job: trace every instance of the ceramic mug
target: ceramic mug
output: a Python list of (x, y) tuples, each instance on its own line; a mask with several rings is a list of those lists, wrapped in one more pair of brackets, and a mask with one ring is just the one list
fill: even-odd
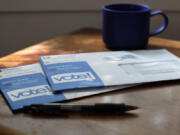
[[(110, 5), (105, 5), (103, 8), (103, 40), (108, 48), (113, 49), (124, 50), (143, 49), (147, 47), (148, 39), (150, 36), (154, 36), (160, 33), (165, 30), (168, 24), (168, 18), (161, 10), (157, 10), (153, 12), (151, 12), (151, 10), (149, 6), (140, 4), (108, 4)], [(163, 16), (164, 20), (163, 24), (159, 28), (152, 32), (150, 32), (150, 18), (155, 15), (159, 15)]]

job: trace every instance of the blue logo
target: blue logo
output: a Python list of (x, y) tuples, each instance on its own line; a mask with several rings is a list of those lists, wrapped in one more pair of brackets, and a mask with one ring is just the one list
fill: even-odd
[(62, 83), (70, 82), (85, 81), (83, 80), (90, 81), (94, 81), (96, 79), (94, 75), (90, 72), (76, 72), (74, 73), (67, 73), (59, 74), (51, 76), (51, 78), (55, 84)]
[(13, 91), (7, 92), (7, 94), (12, 101), (16, 101), (26, 99), (35, 97), (40, 96), (48, 95), (52, 95), (52, 91), (51, 93), (50, 89), (48, 85), (38, 85), (40, 86), (36, 86), (22, 89), (18, 89)]

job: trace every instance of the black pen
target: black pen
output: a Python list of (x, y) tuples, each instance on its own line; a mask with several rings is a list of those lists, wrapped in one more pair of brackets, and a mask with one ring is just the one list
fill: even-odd
[(40, 114), (57, 114), (74, 113), (125, 113), (125, 112), (134, 110), (138, 109), (138, 107), (130, 105), (127, 105), (123, 103), (118, 104), (110, 103), (103, 103), (85, 104), (71, 104), (53, 103), (49, 103), (47, 104), (34, 104), (29, 106), (25, 106), (24, 109), (26, 112)]

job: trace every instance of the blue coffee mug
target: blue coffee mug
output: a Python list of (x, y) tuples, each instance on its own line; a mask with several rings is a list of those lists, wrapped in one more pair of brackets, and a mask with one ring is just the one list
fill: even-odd
[[(157, 35), (158, 34), (165, 30), (168, 24), (168, 18), (161, 10), (157, 10), (153, 12), (152, 13), (150, 7), (145, 5), (139, 4), (108, 4), (110, 5), (105, 5), (103, 8), (103, 40), (108, 48), (113, 49), (123, 50), (144, 49), (147, 47), (148, 39), (151, 36)], [(161, 27), (152, 32), (150, 32), (150, 17), (154, 16), (157, 15), (162, 15), (164, 19), (164, 21)]]

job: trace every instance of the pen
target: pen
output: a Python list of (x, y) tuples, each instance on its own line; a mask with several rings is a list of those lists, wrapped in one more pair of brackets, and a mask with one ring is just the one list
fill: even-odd
[(25, 106), (24, 109), (26, 112), (40, 114), (56, 114), (73, 113), (125, 113), (125, 112), (134, 110), (138, 109), (138, 107), (130, 105), (126, 105), (125, 103), (116, 104), (112, 103), (103, 103), (85, 104), (71, 104), (53, 103), (49, 103), (47, 104), (34, 104), (29, 106)]

